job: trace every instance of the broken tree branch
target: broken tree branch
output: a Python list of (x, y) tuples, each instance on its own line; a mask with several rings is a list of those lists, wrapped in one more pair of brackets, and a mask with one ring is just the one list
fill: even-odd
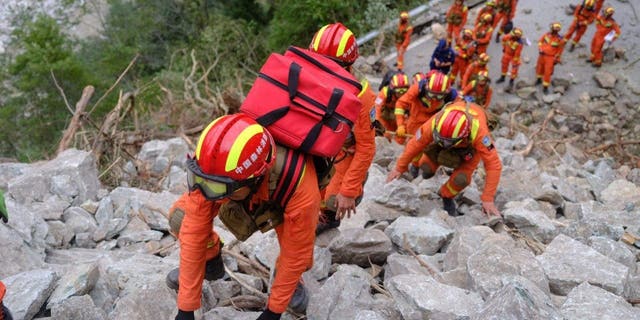
[(122, 79), (135, 63), (138, 58), (141, 54), (137, 53), (136, 54), (129, 64), (112, 85), (98, 100), (93, 106), (91, 110), (86, 115), (90, 115), (96, 108), (111, 92), (120, 82)]
[[(76, 104), (75, 112), (72, 112), (73, 116), (59, 143), (56, 153), (56, 155), (67, 149), (74, 137), (76, 132), (81, 125), (82, 124), (81, 120), (85, 109), (89, 101), (95, 90), (93, 86), (86, 86), (83, 91), (82, 95), (80, 99)], [(65, 100), (66, 103), (66, 97)]]
[(430, 274), (436, 279), (440, 282), (442, 280), (440, 275), (426, 262), (423, 260), (409, 247), (408, 242), (406, 238), (406, 234), (404, 235), (403, 236), (403, 246), (402, 246), (404, 250), (410, 253), (410, 255), (414, 257), (418, 262), (421, 266), (425, 267)]
[(525, 157), (531, 152), (535, 143), (535, 139), (534, 138), (539, 134), (546, 130), (547, 125), (550, 120), (554, 115), (556, 111), (555, 109), (551, 109), (547, 114), (541, 126), (534, 132), (529, 136), (529, 142), (525, 148), (525, 149), (519, 151), (515, 151), (516, 154), (519, 154)]
[(72, 115), (74, 114), (74, 112), (71, 107), (65, 94), (63, 89), (62, 89), (58, 83), (56, 78), (53, 72), (53, 70), (50, 70), (50, 73), (53, 80), (54, 84), (59, 91), (64, 101), (67, 108)]

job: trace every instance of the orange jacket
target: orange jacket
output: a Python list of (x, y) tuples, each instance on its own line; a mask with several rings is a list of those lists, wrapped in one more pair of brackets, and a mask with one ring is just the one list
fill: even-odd
[(582, 25), (585, 26), (591, 24), (594, 20), (596, 18), (597, 12), (594, 8), (594, 10), (590, 10), (586, 9), (582, 4), (577, 6), (576, 7), (574, 11), (574, 19), (578, 21), (578, 25)]
[(376, 120), (395, 121), (396, 118), (394, 114), (395, 105), (398, 99), (396, 95), (391, 92), (389, 86), (384, 86), (379, 92), (375, 100), (376, 116)]
[(396, 40), (395, 38), (396, 45), (400, 45), (402, 47), (407, 48), (410, 42), (410, 38), (413, 30), (413, 27), (407, 22), (405, 23), (399, 23), (396, 35)]
[[(486, 115), (483, 108), (473, 103), (469, 103), (469, 114), (473, 118), (470, 136), (467, 143), (455, 147), (465, 148), (471, 145), (475, 151), (475, 156), (479, 156), (484, 164), (486, 175), (486, 179), (484, 189), (480, 200), (488, 202), (493, 201), (499, 183), (502, 167), (500, 158), (494, 146), (493, 139), (487, 126), (487, 122)], [(396, 168), (399, 172), (407, 172), (409, 163), (417, 156), (429, 145), (433, 142), (433, 129), (435, 125), (436, 116), (433, 116), (425, 123), (420, 127), (414, 138), (410, 139), (403, 152), (397, 161)], [(454, 108), (463, 111), (466, 109), (466, 102), (459, 100), (446, 106), (441, 112), (450, 108)]]
[[(312, 266), (315, 232), (320, 206), (320, 193), (313, 161), (309, 157), (302, 177), (285, 209), (283, 223), (276, 228), (280, 245), (280, 253), (277, 264), (277, 273), (272, 285), (268, 305), (271, 311), (281, 313), (285, 311), (302, 273)], [(185, 213), (179, 233), (180, 247), (180, 271), (179, 278), (180, 288), (177, 299), (178, 309), (185, 311), (192, 311), (200, 308), (202, 284), (205, 272), (205, 262), (218, 254), (218, 237), (213, 228), (213, 220), (217, 215), (221, 205), (229, 200), (207, 201), (200, 191), (191, 192), (186, 192), (175, 202), (170, 211), (181, 210)], [(262, 183), (249, 201), (254, 205), (269, 199), (268, 180), (268, 172)]]
[[(375, 131), (372, 125), (374, 118), (376, 96), (369, 84), (365, 79), (363, 82), (363, 89), (358, 96), (363, 104), (357, 120), (352, 131), (355, 138), (355, 145), (345, 148), (338, 154), (337, 159), (344, 158), (334, 166), (338, 174), (342, 177), (342, 181), (335, 181), (340, 184), (339, 193), (344, 196), (354, 198), (362, 195), (362, 188), (367, 175), (368, 169), (372, 162), (375, 154)], [(326, 193), (326, 197), (332, 195), (334, 189), (331, 186), (335, 179), (332, 179)]]
[(476, 76), (480, 71), (487, 71), (488, 73), (488, 64), (484, 65), (480, 65), (479, 61), (475, 61), (468, 66), (464, 73), (464, 75), (462, 79), (462, 84), (461, 84), (463, 88)]
[(460, 58), (466, 60), (468, 60), (472, 58), (474, 53), (475, 53), (475, 46), (473, 42), (475, 40), (471, 39), (465, 40), (464, 37), (460, 36), (456, 41), (456, 43), (454, 49), (456, 53), (456, 58)]
[[(417, 127), (426, 121), (434, 114), (444, 106), (444, 101), (433, 99), (429, 99), (425, 97), (420, 97), (420, 82), (412, 85), (409, 89), (396, 103), (395, 110), (396, 120), (397, 126), (405, 125), (408, 127)], [(409, 118), (405, 121), (405, 116), (408, 112)], [(413, 134), (413, 132), (406, 131), (410, 134)], [(422, 99), (426, 99), (424, 103)]]
[(493, 31), (493, 27), (489, 24), (479, 23), (481, 24), (476, 25), (473, 32), (475, 41), (476, 41), (478, 45), (487, 45), (490, 43), (492, 36)]
[(604, 1), (605, 0), (596, 0), (595, 7), (595, 12), (598, 13), (599, 13), (602, 8)]
[(474, 23), (474, 26), (478, 25), (480, 22), (482, 18), (486, 13), (490, 13), (493, 19), (491, 22), (491, 25), (493, 25), (493, 20), (495, 20), (496, 13), (497, 13), (494, 7), (486, 6), (485, 5), (479, 12)]
[(496, 3), (497, 7), (500, 12), (508, 13), (509, 20), (513, 20), (514, 16), (515, 16), (516, 10), (517, 0), (498, 0)]
[(491, 101), (492, 95), (492, 89), (488, 82), (484, 85), (480, 85), (477, 80), (473, 80), (465, 86), (462, 92), (463, 96), (470, 96), (474, 98), (474, 102), (479, 105), (487, 109)]
[(596, 31), (594, 35), (594, 38), (604, 39), (607, 34), (613, 30), (615, 31), (614, 39), (616, 39), (621, 35), (621, 30), (617, 22), (611, 17), (606, 17), (598, 15), (596, 19)]
[(539, 52), (542, 55), (555, 57), (557, 60), (560, 59), (563, 49), (566, 40), (561, 37), (560, 34), (555, 34), (548, 32), (541, 37), (538, 42)]
[(508, 34), (502, 37), (503, 53), (504, 56), (512, 57), (513, 64), (519, 65), (520, 61), (521, 53), (524, 47), (522, 39), (520, 39), (510, 34)]
[(468, 7), (463, 4), (458, 4), (454, 2), (449, 9), (446, 14), (446, 20), (448, 24), (459, 26), (463, 26), (466, 24), (468, 16)]

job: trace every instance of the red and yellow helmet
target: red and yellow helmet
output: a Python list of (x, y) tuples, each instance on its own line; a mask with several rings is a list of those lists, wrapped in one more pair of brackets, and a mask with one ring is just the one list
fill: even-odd
[(404, 94), (408, 89), (410, 85), (409, 80), (407, 75), (403, 73), (396, 73), (391, 79), (389, 85), (390, 89), (399, 94)]
[(448, 93), (450, 92), (451, 88), (451, 82), (449, 77), (441, 72), (437, 71), (429, 76), (429, 77), (425, 83), (425, 92), (427, 97), (432, 99), (443, 100)]
[(482, 21), (484, 21), (486, 23), (492, 22), (493, 18), (493, 16), (489, 13), (485, 13), (482, 17)]
[(439, 115), (435, 119), (433, 130), (433, 138), (436, 143), (445, 148), (453, 147), (461, 143), (464, 139), (468, 137), (470, 133), (470, 124), (466, 114), (463, 111), (455, 109), (446, 108), (437, 114)]
[(596, 0), (585, 0), (584, 3), (584, 7), (586, 7), (588, 9), (592, 9), (594, 7), (595, 1)]
[(354, 63), (357, 59), (359, 57), (358, 48), (355, 35), (350, 30), (340, 23), (332, 23), (324, 26), (317, 31), (312, 40), (308, 48), (313, 51), (329, 57), (338, 62), (344, 66), (348, 66)]
[(612, 7), (607, 7), (604, 11), (605, 16), (609, 16), (613, 15), (613, 14), (615, 11), (616, 10)]
[(489, 7), (496, 7), (496, 2), (492, 0), (490, 0), (486, 2), (485, 5)]
[(517, 27), (515, 28), (511, 31), (512, 35), (518, 38), (521, 38), (523, 34), (523, 33), (522, 29), (521, 29)]
[(486, 65), (489, 61), (490, 60), (490, 56), (489, 55), (485, 53), (481, 53), (478, 57), (478, 62), (483, 65)]
[(551, 31), (555, 31), (558, 32), (560, 31), (562, 27), (561, 23), (557, 22), (553, 22), (555, 23), (552, 23), (550, 27)]
[(402, 11), (400, 14), (400, 21), (405, 22), (407, 22), (409, 18), (409, 13), (406, 11)]
[(422, 80), (426, 78), (426, 75), (424, 73), (420, 72), (416, 72), (412, 77), (412, 84), (414, 84), (418, 83)]
[(489, 77), (488, 71), (484, 70), (483, 70), (479, 72), (478, 71), (477, 77), (478, 81), (486, 81), (490, 78)]
[(463, 37), (469, 39), (473, 37), (473, 30), (472, 30), (468, 28), (464, 28), (462, 31), (462, 33)]

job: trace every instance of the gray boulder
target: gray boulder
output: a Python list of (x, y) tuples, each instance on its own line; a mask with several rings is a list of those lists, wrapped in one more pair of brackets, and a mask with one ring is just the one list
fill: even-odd
[(86, 295), (71, 297), (61, 303), (54, 306), (51, 310), (51, 315), (53, 319), (83, 319), (102, 320), (106, 320), (107, 318), (105, 311), (95, 306), (93, 301), (90, 296)]
[(337, 263), (355, 264), (364, 267), (369, 267), (371, 262), (377, 264), (383, 264), (390, 253), (392, 249), (392, 245), (391, 241), (384, 232), (376, 229), (348, 229), (341, 232), (338, 237), (333, 240), (329, 246), (332, 256), (332, 262)]
[(606, 320), (633, 319), (640, 319), (640, 309), (633, 307), (622, 298), (610, 292), (596, 286), (590, 285), (587, 281), (577, 286), (569, 293), (565, 302), (562, 306), (561, 311), (565, 318), (569, 320)]
[(435, 220), (427, 217), (412, 217), (402, 216), (392, 223), (385, 231), (387, 235), (395, 245), (402, 248), (404, 245), (404, 240), (406, 237), (407, 245), (417, 254), (421, 254), (432, 255), (439, 251), (441, 247), (453, 237), (453, 231)]
[(55, 288), (57, 277), (54, 271), (41, 269), (24, 272), (2, 279), (7, 288), (7, 292), (3, 302), (12, 313), (14, 319), (32, 319), (39, 311)]

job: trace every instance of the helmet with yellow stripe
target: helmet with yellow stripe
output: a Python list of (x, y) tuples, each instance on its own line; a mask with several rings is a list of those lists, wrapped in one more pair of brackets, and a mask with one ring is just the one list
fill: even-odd
[(470, 123), (465, 112), (460, 110), (450, 108), (446, 108), (437, 114), (433, 124), (433, 138), (436, 143), (445, 148), (449, 148), (459, 144), (470, 135)]
[(404, 94), (408, 90), (410, 85), (408, 76), (406, 74), (402, 73), (396, 73), (391, 79), (390, 83), (389, 84), (389, 88), (395, 92), (396, 93), (400, 95)]
[(515, 27), (511, 32), (511, 34), (517, 38), (521, 38), (523, 36), (523, 32), (521, 28)]
[(402, 11), (400, 14), (400, 21), (404, 23), (406, 23), (408, 21), (409, 17), (409, 13), (406, 11)]
[(485, 65), (489, 62), (490, 58), (490, 56), (489, 55), (485, 53), (481, 53), (478, 57), (478, 61), (481, 65)]
[(426, 75), (422, 72), (417, 72), (413, 74), (412, 79), (412, 84), (414, 84), (418, 83), (422, 80), (426, 78)]
[(427, 97), (432, 99), (443, 100), (447, 94), (451, 91), (451, 82), (449, 77), (441, 72), (435, 72), (429, 76), (425, 83), (425, 92)]
[(194, 156), (189, 158), (187, 162), (188, 174), (188, 185), (190, 190), (200, 189), (207, 199), (214, 200), (230, 196), (233, 192), (242, 187), (251, 185), (265, 174), (275, 162), (275, 144), (271, 134), (254, 120), (245, 114), (236, 114), (219, 117), (212, 122), (202, 131)]
[(488, 71), (484, 70), (478, 72), (477, 77), (478, 81), (482, 83), (486, 83), (489, 79)]
[(604, 15), (606, 16), (610, 16), (614, 14), (615, 10), (613, 7), (606, 7), (608, 8), (604, 9)]
[(468, 28), (464, 28), (462, 31), (462, 34), (465, 39), (471, 39), (473, 36), (473, 30), (472, 30)]
[(553, 23), (552, 23), (550, 27), (551, 31), (555, 32), (559, 32), (561, 30), (562, 26), (559, 22), (555, 22)]
[(332, 23), (324, 26), (317, 31), (312, 40), (309, 46), (309, 50), (322, 54), (331, 58), (340, 64), (345, 67), (352, 65), (357, 59), (359, 57), (358, 48), (355, 35), (346, 27), (340, 23)]
[(593, 9), (595, 2), (595, 0), (585, 0), (584, 3), (584, 7), (588, 9)]

